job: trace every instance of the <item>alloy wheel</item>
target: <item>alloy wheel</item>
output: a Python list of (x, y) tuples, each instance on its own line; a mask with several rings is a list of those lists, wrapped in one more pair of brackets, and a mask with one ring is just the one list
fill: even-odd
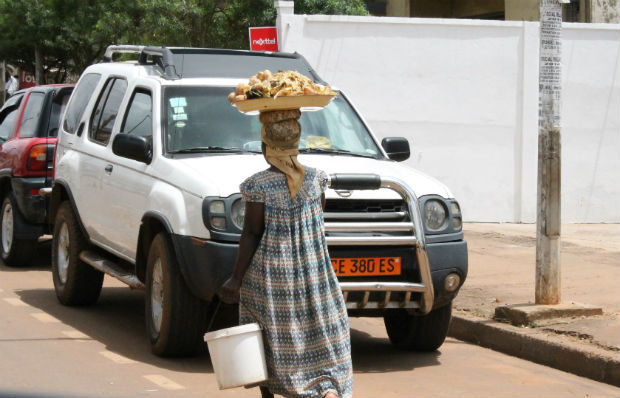
[(69, 256), (69, 249), (70, 241), (68, 227), (66, 223), (63, 223), (60, 229), (58, 237), (57, 249), (57, 256), (58, 276), (62, 284), (66, 283), (68, 274)]
[(2, 214), (2, 248), (4, 253), (9, 253), (11, 249), (13, 242), (13, 226), (14, 222), (12, 206), (9, 200), (4, 208)]
[(164, 289), (163, 288), (163, 275), (161, 258), (158, 258), (153, 265), (151, 292), (151, 315), (154, 329), (158, 333), (160, 332), (162, 320), (163, 310)]

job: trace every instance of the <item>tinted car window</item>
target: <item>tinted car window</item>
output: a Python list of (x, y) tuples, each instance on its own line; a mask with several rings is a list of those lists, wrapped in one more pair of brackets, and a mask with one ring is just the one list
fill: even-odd
[(108, 143), (121, 102), (127, 88), (127, 82), (122, 79), (114, 78), (107, 81), (106, 86), (98, 100), (91, 118), (91, 123), (89, 137), (94, 141), (104, 144)]
[(56, 94), (53, 101), (52, 105), (49, 123), (47, 131), (47, 137), (56, 137), (58, 132), (59, 125), (63, 114), (64, 113), (72, 91), (71, 89), (65, 89)]
[(152, 102), (150, 93), (143, 90), (138, 90), (133, 95), (121, 131), (123, 133), (133, 134), (149, 138), (152, 137)]
[(3, 142), (7, 140), (15, 123), (18, 113), (18, 107), (4, 109), (0, 117), (0, 142)]
[(4, 105), (3, 108), (6, 108), (19, 105), (20, 102), (23, 97), (23, 93), (19, 93), (21, 94), (15, 94), (8, 99), (7, 100)]
[(24, 112), (19, 130), (19, 137), (26, 138), (34, 137), (36, 134), (39, 122), (45, 95), (44, 93), (32, 92), (29, 97)]
[[(257, 152), (261, 152), (261, 126), (257, 117), (249, 117), (239, 112), (227, 102), (221, 100), (234, 88), (224, 87), (208, 87), (168, 86), (164, 90), (165, 112), (165, 130), (166, 150), (170, 152), (181, 151), (197, 148), (217, 147)], [(300, 152), (325, 149), (327, 153), (339, 150), (362, 156), (381, 158), (381, 153), (362, 121), (349, 104), (342, 96), (338, 96), (321, 112), (303, 112), (300, 121), (302, 133), (299, 146)]]
[(95, 105), (90, 119), (89, 130), (89, 137), (93, 138), (99, 125), (105, 102), (113, 85), (114, 79), (109, 79), (105, 84), (97, 101)]
[(72, 134), (76, 132), (85, 109), (88, 103), (88, 99), (94, 91), (100, 79), (100, 74), (89, 73), (83, 76), (80, 80), (74, 92), (73, 99), (67, 109), (63, 127), (65, 131)]

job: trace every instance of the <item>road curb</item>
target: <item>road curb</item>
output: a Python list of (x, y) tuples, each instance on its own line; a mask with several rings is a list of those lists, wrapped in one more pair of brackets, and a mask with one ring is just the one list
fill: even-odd
[(594, 347), (586, 350), (579, 344), (568, 341), (563, 341), (547, 334), (537, 329), (517, 327), (484, 318), (458, 315), (453, 314), (448, 335), (455, 338), (534, 362), (612, 385), (620, 386), (620, 359), (617, 352), (613, 353)]

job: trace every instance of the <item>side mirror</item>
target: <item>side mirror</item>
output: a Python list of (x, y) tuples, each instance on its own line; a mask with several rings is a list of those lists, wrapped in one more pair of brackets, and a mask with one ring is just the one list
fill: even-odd
[(113, 138), (112, 149), (113, 153), (119, 156), (131, 159), (148, 164), (150, 164), (152, 157), (152, 148), (150, 142), (145, 137), (123, 133), (119, 133)]
[(404, 161), (410, 157), (410, 150), (409, 143), (407, 139), (403, 137), (387, 137), (382, 140), (381, 144), (390, 159), (397, 161)]

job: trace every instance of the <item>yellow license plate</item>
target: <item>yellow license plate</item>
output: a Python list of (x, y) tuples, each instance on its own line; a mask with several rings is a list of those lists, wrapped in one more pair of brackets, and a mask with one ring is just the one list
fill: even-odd
[(394, 275), (400, 275), (401, 271), (401, 257), (373, 257), (369, 258), (331, 258), (332, 265), (337, 276), (371, 276)]

